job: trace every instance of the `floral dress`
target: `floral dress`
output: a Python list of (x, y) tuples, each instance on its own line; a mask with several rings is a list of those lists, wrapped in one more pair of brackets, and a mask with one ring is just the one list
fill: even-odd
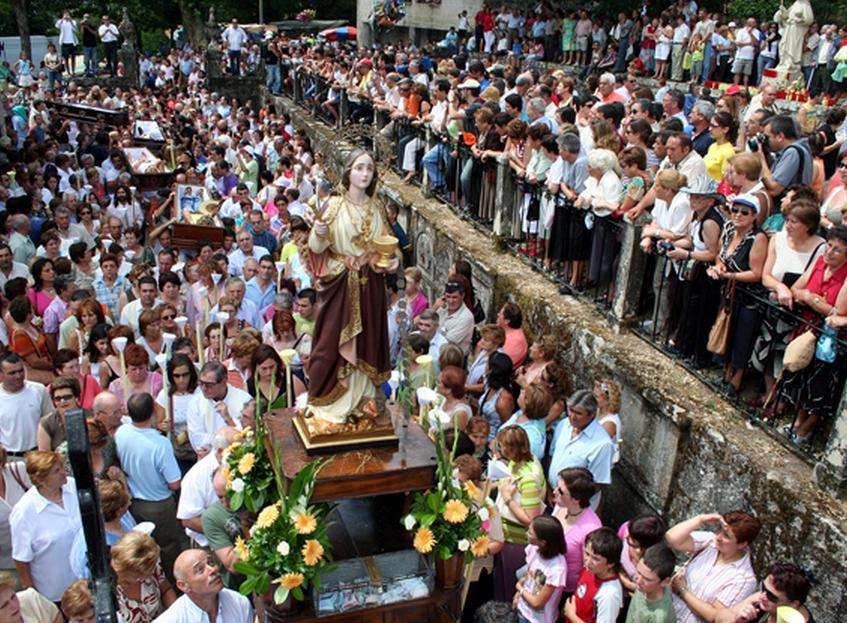
[(570, 18), (564, 18), (562, 25), (562, 52), (568, 52), (576, 50), (575, 41), (575, 29), (576, 21)]
[(136, 600), (129, 597), (125, 594), (120, 584), (116, 582), (116, 600), (118, 617), (124, 623), (150, 623), (162, 613), (163, 609), (160, 586), (166, 580), (160, 565), (158, 563), (152, 576), (145, 579), (141, 582), (140, 599)]

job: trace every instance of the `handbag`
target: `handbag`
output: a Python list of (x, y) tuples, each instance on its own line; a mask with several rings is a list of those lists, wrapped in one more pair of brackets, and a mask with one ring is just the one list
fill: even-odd
[(836, 330), (825, 324), (822, 332), (816, 343), (815, 358), (826, 363), (833, 363), (836, 358)]
[(735, 291), (735, 282), (733, 281), (729, 287), (729, 294), (726, 298), (726, 302), (720, 309), (713, 325), (709, 333), (707, 345), (707, 350), (712, 353), (718, 355), (724, 355), (728, 348), (732, 311), (732, 307)]
[(809, 329), (791, 340), (786, 347), (783, 357), (783, 367), (790, 372), (796, 372), (803, 369), (809, 365), (814, 357), (817, 343), (817, 339), (813, 331)]

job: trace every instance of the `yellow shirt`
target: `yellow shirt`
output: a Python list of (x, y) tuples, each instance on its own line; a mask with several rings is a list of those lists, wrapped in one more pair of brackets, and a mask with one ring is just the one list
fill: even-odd
[(735, 150), (733, 146), (729, 141), (721, 145), (714, 143), (711, 144), (704, 159), (707, 173), (710, 177), (718, 182), (722, 181), (728, 167), (729, 161), (735, 154)]

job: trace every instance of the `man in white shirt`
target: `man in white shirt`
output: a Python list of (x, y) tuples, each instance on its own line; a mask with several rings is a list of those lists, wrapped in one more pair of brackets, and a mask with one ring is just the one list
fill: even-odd
[(9, 456), (22, 457), (27, 452), (35, 448), (37, 444), (37, 431), (40, 418), (52, 411), (52, 405), (45, 387), (39, 383), (25, 380), (25, 368), (23, 360), (17, 354), (8, 352), (0, 360), (0, 372), (2, 372), (2, 383), (0, 383), (0, 442)]
[(448, 343), (447, 339), (439, 329), (439, 325), (440, 321), (438, 312), (432, 309), (426, 309), (418, 315), (415, 321), (416, 326), (421, 335), (429, 341), (429, 349), (428, 354), (432, 357), (434, 370), (437, 374), (438, 370), (438, 360), (442, 346)]
[(178, 502), (177, 517), (181, 522), (185, 529), (186, 534), (199, 546), (206, 547), (208, 542), (203, 534), (201, 518), (203, 511), (219, 500), (213, 485), (213, 476), (221, 462), (223, 450), (233, 442), (237, 429), (230, 427), (226, 427), (219, 430), (214, 436), (212, 443), (213, 451), (195, 463), (183, 477), (181, 494)]
[(243, 272), (243, 268), (245, 261), (249, 258), (254, 258), (257, 262), (266, 255), (269, 255), (269, 251), (263, 247), (254, 245), (253, 235), (245, 229), (238, 233), (236, 238), (237, 248), (230, 253), (228, 257), (230, 274), (234, 276), (241, 276)]
[(671, 79), (675, 81), (683, 81), (683, 59), (690, 35), (690, 27), (686, 24), (684, 16), (680, 15), (677, 19), (677, 25), (673, 32), (672, 49), (672, 72)]
[(137, 336), (139, 334), (139, 327), (138, 320), (142, 311), (153, 309), (157, 303), (157, 285), (156, 280), (152, 277), (143, 277), (138, 281), (139, 294), (139, 298), (126, 304), (123, 308), (120, 315), (120, 324), (126, 325), (132, 327)]
[(196, 623), (200, 621), (227, 623), (253, 623), (253, 609), (248, 598), (235, 591), (224, 588), (217, 561), (211, 553), (197, 548), (181, 553), (174, 564), (174, 575), (177, 587), (183, 594), (153, 623)]
[(211, 450), (211, 444), (216, 432), (225, 427), (242, 428), (242, 412), (251, 399), (250, 395), (243, 391), (227, 384), (227, 370), (221, 362), (214, 361), (205, 363), (200, 373), (199, 382), (201, 393), (194, 397), (189, 404), (186, 414), (189, 441), (201, 459)]
[(756, 28), (756, 20), (750, 17), (746, 22), (745, 26), (736, 32), (735, 44), (737, 49), (735, 59), (732, 70), (734, 75), (734, 84), (740, 84), (743, 75), (744, 85), (748, 87), (753, 70), (753, 64), (758, 46), (760, 33)]
[(8, 244), (4, 242), (0, 242), (0, 293), (4, 290), (6, 283), (10, 280), (16, 278), (30, 278), (30, 273), (28, 268), (25, 264), (14, 261), (11, 249)]
[(226, 44), (229, 61), (229, 73), (233, 75), (239, 75), (240, 71), (240, 62), (243, 45), (247, 42), (247, 33), (239, 25), (237, 19), (233, 18), (230, 24), (222, 33), (222, 37)]
[(460, 347), (465, 355), (469, 354), (474, 325), (474, 319), (473, 314), (464, 303), (464, 287), (460, 281), (448, 281), (445, 287), (445, 293), (443, 297), (443, 305), (438, 309), (439, 316), (440, 332), (444, 334), (447, 341)]
[(71, 77), (75, 72), (75, 66), (76, 46), (78, 45), (77, 28), (76, 22), (72, 19), (69, 11), (65, 10), (61, 18), (56, 22), (55, 26), (59, 32), (59, 36), (58, 41), (60, 45), (60, 52), (65, 65), (66, 70)]
[(102, 23), (98, 30), (99, 35), (104, 47), (104, 52), (107, 66), (111, 76), (117, 75), (117, 55), (119, 31), (116, 25), (111, 23), (108, 15), (102, 16)]

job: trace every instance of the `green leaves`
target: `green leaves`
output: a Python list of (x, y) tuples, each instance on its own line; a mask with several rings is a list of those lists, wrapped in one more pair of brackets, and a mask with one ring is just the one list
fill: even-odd
[(230, 502), (231, 510), (238, 511), (242, 506), (244, 502), (244, 492), (232, 492), (230, 496)]
[[(274, 594), (274, 600), (275, 604), (280, 604), (284, 602), (288, 598), (290, 590), (279, 584)], [(295, 591), (299, 591), (299, 587), (298, 589), (294, 589)], [(302, 596), (298, 599), (302, 600)]]

